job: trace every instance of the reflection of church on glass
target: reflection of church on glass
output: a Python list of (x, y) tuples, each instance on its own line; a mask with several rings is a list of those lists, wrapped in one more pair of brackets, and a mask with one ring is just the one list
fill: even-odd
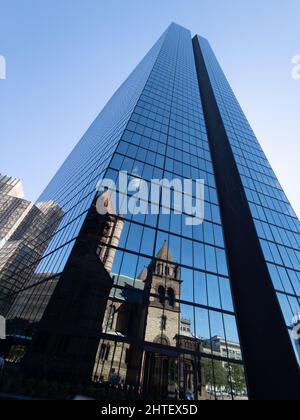
[[(203, 385), (201, 363), (202, 341), (191, 335), (189, 322), (181, 319), (180, 297), (181, 291), (180, 267), (174, 262), (167, 243), (164, 243), (160, 251), (136, 278), (129, 278), (122, 275), (113, 275), (113, 268), (121, 241), (121, 237), (124, 232), (125, 220), (121, 217), (117, 216), (109, 199), (103, 201), (110, 213), (102, 216), (96, 211), (96, 201), (91, 208), (79, 234), (80, 239), (74, 246), (53, 293), (39, 323), (30, 346), (22, 361), (23, 372), (34, 372), (50, 379), (60, 377), (68, 378), (70, 382), (87, 381), (93, 380), (133, 386), (144, 394), (161, 396), (174, 396), (176, 391), (183, 390), (202, 398)], [(47, 355), (47, 366), (42, 362)], [(75, 360), (79, 368), (74, 370)], [(59, 334), (54, 327), (59, 325)]]
[[(106, 337), (101, 341), (97, 355), (94, 376), (97, 380), (138, 385), (149, 394), (169, 395), (175, 393), (175, 389), (181, 388), (194, 393), (197, 388), (199, 399), (203, 390), (202, 373), (200, 359), (190, 356), (188, 352), (195, 351), (201, 352), (202, 342), (191, 334), (189, 321), (181, 319), (180, 304), (181, 285), (180, 270), (179, 265), (175, 263), (167, 242), (165, 242), (160, 250), (149, 266), (144, 269), (136, 279), (110, 273), (114, 280), (114, 286), (110, 293), (104, 317), (102, 330)], [(99, 256), (109, 272), (112, 267), (115, 254), (122, 232), (124, 220), (112, 215), (108, 220), (105, 231), (109, 234), (100, 241), (104, 244), (99, 251)], [(113, 335), (118, 341), (113, 340)]]
[(145, 283), (145, 290), (150, 289), (150, 299), (147, 317), (145, 336), (146, 341), (162, 344), (168, 346), (172, 346), (176, 345), (175, 337), (178, 333), (180, 318), (180, 306), (178, 302), (180, 298), (180, 288), (181, 284), (180, 275), (180, 268), (173, 261), (173, 257), (166, 242), (165, 242), (162, 248), (157, 255), (155, 260), (146, 271), (142, 273), (141, 278)]

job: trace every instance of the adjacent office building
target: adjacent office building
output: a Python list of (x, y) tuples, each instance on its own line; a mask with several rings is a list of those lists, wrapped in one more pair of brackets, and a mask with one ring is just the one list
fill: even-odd
[(23, 291), (28, 285), (32, 285), (32, 277), (48, 245), (52, 235), (56, 230), (63, 216), (63, 210), (53, 201), (41, 202), (33, 206), (30, 201), (23, 199), (23, 189), (20, 180), (1, 175), (0, 182), (0, 196), (1, 204), (0, 213), (2, 245), (0, 249), (0, 310), (2, 315), (6, 317), (16, 298), (20, 299), (19, 292)]
[(24, 195), (22, 183), (19, 179), (0, 174), (0, 246), (1, 248), (12, 235), (18, 226), (24, 218), (30, 209), (32, 205), (29, 201), (24, 199)]
[[(238, 103), (208, 42), (173, 23), (161, 37), (104, 108), (47, 187), (38, 201), (57, 203), (64, 216), (33, 273), (20, 264), (28, 288), (20, 292), (7, 317), (10, 336), (21, 335), (20, 326), (24, 325), (24, 358), (18, 362), (26, 375), (40, 374), (50, 380), (74, 382), (101, 382), (130, 387), (140, 394), (157, 398), (172, 398), (189, 394), (195, 399), (245, 399), (248, 391), (250, 399), (300, 399), (300, 372), (291, 328), (293, 316), (299, 313), (300, 285), (300, 227), (299, 222)], [(149, 182), (153, 179), (205, 179), (205, 219), (203, 224), (188, 226), (185, 222), (188, 214), (167, 213), (141, 215), (119, 214), (108, 201), (109, 215), (100, 215), (96, 209), (98, 181), (105, 177), (117, 182), (121, 170), (128, 172), (137, 185), (143, 180)], [(32, 243), (38, 248), (39, 236), (37, 231)], [(36, 288), (31, 286), (34, 278), (41, 280)]]

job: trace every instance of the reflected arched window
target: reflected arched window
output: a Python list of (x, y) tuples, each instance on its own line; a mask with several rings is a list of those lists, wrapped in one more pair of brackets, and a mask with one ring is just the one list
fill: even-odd
[(114, 305), (110, 305), (109, 308), (109, 312), (107, 326), (108, 329), (113, 329), (114, 317), (115, 317), (116, 309)]
[(169, 288), (167, 293), (168, 295), (168, 297), (169, 305), (173, 307), (175, 304), (175, 294), (173, 289), (171, 288)]
[(170, 344), (169, 339), (163, 334), (161, 334), (155, 338), (153, 342), (159, 344), (165, 345), (166, 346), (170, 346)]
[(159, 286), (158, 291), (158, 298), (160, 303), (163, 304), (165, 300), (165, 288), (163, 286)]

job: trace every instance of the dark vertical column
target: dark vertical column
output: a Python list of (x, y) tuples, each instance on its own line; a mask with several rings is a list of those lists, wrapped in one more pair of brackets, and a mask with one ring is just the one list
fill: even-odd
[(232, 290), (245, 365), (250, 397), (254, 400), (300, 400), (300, 372), (284, 320), (264, 257), (241, 179), (218, 107), (198, 39), (194, 37), (193, 43), (198, 79), (215, 173), (228, 258)]

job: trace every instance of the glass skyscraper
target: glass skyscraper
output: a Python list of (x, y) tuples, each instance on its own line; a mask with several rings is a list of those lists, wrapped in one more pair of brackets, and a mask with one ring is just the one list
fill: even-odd
[[(300, 314), (300, 255), (299, 222), (277, 180), (244, 115), (207, 41), (197, 36), (193, 40), (188, 29), (172, 24), (107, 104), (45, 190), (38, 202), (53, 202), (63, 213), (59, 226), (47, 224), (39, 234), (46, 250), (42, 257), (29, 258), (31, 269), (24, 267), (25, 256), (13, 276), (22, 276), (22, 287), (11, 291), (12, 297), (5, 296), (11, 307), (6, 311), (8, 338), (4, 347), (7, 362), (18, 367), (26, 377), (73, 384), (93, 384), (105, 399), (109, 392), (151, 399), (300, 399), (300, 378), (298, 354), (292, 333), (294, 317)], [(161, 211), (157, 214), (119, 214), (108, 196), (104, 199), (109, 212), (101, 216), (95, 209), (100, 193), (95, 189), (99, 180), (109, 178), (117, 183), (122, 170), (138, 185), (144, 180), (204, 179), (205, 183), (205, 222), (191, 226), (185, 223), (187, 215), (178, 213), (173, 199), (167, 208), (163, 208), (162, 193), (157, 203)]]
[(23, 198), (24, 196), (22, 183), (19, 179), (0, 174), (0, 249), (4, 245), (7, 240), (10, 239), (17, 228), (31, 208), (31, 203)]

